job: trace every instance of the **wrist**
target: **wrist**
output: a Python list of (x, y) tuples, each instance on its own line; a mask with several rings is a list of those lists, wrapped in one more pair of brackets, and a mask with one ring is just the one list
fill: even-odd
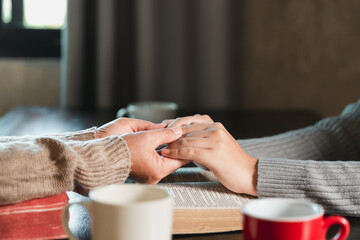
[(105, 137), (104, 134), (103, 130), (100, 128), (96, 128), (95, 131), (95, 135), (94, 133), (95, 139), (97, 139)]
[(249, 193), (250, 195), (257, 196), (257, 189), (258, 171), (258, 159), (250, 156), (248, 154), (247, 161), (249, 164), (249, 168), (248, 168), (250, 176), (249, 181), (250, 179), (250, 185), (249, 183), (250, 188)]
[(257, 196), (258, 195), (257, 193), (257, 189), (258, 173), (258, 159), (254, 158), (253, 159), (253, 163), (254, 163), (252, 175), (252, 188), (253, 192), (252, 194), (253, 196)]
[(95, 139), (101, 138), (99, 131), (99, 130), (97, 127), (94, 131), (94, 135)]

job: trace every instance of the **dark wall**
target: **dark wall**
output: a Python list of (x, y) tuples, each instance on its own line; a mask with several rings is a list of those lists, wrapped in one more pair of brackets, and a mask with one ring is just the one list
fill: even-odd
[(341, 1), (331, 0), (273, 0), (269, 1), (255, 0), (243, 1), (242, 12), (239, 16), (239, 22), (243, 22), (239, 32), (242, 38), (238, 51), (241, 56), (242, 71), (241, 76), (241, 87), (242, 105), (249, 107), (280, 107), (311, 108), (325, 115), (337, 114), (347, 103), (357, 100), (360, 96), (360, 1), (356, 0)]

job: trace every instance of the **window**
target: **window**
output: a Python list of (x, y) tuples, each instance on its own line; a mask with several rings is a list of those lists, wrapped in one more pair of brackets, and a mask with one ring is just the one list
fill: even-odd
[(60, 57), (61, 28), (64, 26), (65, 21), (67, 4), (67, 0), (0, 0), (0, 57)]

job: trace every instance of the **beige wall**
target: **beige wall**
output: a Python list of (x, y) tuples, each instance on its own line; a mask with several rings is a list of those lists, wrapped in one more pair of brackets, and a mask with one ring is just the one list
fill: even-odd
[(26, 59), (8, 59), (2, 58), (0, 61), (0, 116), (4, 114), (5, 112), (18, 105), (40, 105), (57, 106), (59, 102), (60, 66), (60, 62), (56, 59), (34, 59), (30, 60)]
[(336, 114), (348, 103), (360, 99), (360, 1), (356, 0), (343, 1), (329, 0), (278, 0), (274, 1), (250, 0), (244, 2), (242, 19), (244, 28), (242, 30), (243, 41), (240, 49), (243, 66), (242, 83), (242, 102), (244, 107), (293, 108), (310, 108), (325, 116)]

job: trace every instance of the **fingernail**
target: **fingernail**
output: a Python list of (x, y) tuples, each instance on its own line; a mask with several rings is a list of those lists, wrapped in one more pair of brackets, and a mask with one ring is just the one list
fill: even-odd
[(171, 128), (171, 130), (175, 133), (173, 134), (178, 135), (182, 134), (182, 129), (179, 127), (174, 127), (176, 128)]
[(171, 153), (170, 152), (170, 150), (168, 149), (164, 149), (160, 152), (164, 155)]

